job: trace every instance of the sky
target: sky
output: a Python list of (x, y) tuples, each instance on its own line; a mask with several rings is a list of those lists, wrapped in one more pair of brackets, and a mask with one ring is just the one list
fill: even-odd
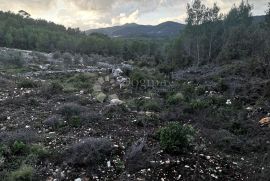
[[(190, 0), (0, 0), (0, 10), (5, 11), (11, 11), (16, 13), (20, 10), (24, 10), (30, 14), (32, 18), (39, 19), (43, 19), (54, 22), (58, 24), (61, 24), (67, 27), (78, 28), (82, 30), (113, 26), (129, 23), (147, 24), (154, 25), (167, 21), (174, 21), (184, 23), (186, 16), (186, 4), (193, 2)], [(234, 4), (238, 5), (242, 0), (202, 0), (203, 3), (211, 7), (215, 1), (221, 9), (221, 13), (227, 13)], [(253, 15), (261, 15), (265, 14), (269, 0), (248, 0), (253, 6)]]

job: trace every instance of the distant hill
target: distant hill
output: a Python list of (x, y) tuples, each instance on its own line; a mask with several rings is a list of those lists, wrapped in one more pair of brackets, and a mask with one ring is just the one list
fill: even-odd
[(125, 37), (123, 38), (130, 37), (140, 37), (159, 38), (175, 37), (184, 29), (185, 25), (183, 24), (178, 23), (174, 22), (165, 22), (155, 26), (149, 25), (139, 25), (134, 23), (130, 24), (126, 24), (122, 26), (117, 26), (105, 28), (95, 29), (90, 30), (86, 31), (87, 34), (96, 33), (101, 33), (107, 35), (111, 37)]
[(253, 16), (253, 22), (256, 23), (260, 23), (264, 21), (265, 21), (265, 15), (261, 15), (263, 16)]

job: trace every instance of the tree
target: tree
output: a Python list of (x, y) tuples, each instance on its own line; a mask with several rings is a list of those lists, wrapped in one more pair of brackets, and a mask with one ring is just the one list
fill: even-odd
[(187, 9), (187, 20), (186, 18), (187, 26), (187, 31), (195, 35), (196, 46), (197, 54), (197, 67), (200, 63), (200, 44), (199, 39), (201, 30), (201, 26), (199, 26), (203, 23), (204, 17), (204, 15), (206, 8), (201, 2), (201, 0), (195, 0), (193, 4), (191, 6), (188, 2)]
[(269, 31), (270, 29), (270, 1), (268, 4), (268, 10), (266, 10), (265, 22), (265, 26)]
[(242, 0), (241, 4), (237, 8), (234, 4), (234, 7), (233, 7), (225, 18), (225, 24), (226, 28), (232, 27), (233, 26), (237, 26), (241, 24), (248, 26), (251, 25), (252, 21), (251, 15), (252, 17), (251, 9), (252, 11), (252, 7), (247, 1), (246, 3)]

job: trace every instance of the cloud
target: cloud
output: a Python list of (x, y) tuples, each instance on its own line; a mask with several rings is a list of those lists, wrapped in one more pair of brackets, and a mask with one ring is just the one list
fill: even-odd
[(137, 23), (138, 21), (139, 11), (137, 8), (137, 10), (128, 15), (127, 15), (124, 13), (122, 13), (118, 16), (114, 18), (112, 18), (112, 24), (115, 25), (119, 25), (129, 23)]
[[(186, 4), (192, 2), (192, 0), (8, 0), (0, 0), (0, 10), (17, 12), (22, 9), (31, 14), (33, 18), (40, 18), (55, 22), (70, 27), (79, 27), (83, 30), (94, 28), (104, 27), (134, 22), (145, 24), (157, 24), (168, 20), (173, 21), (184, 22), (186, 15)], [(234, 4), (238, 4), (243, 0), (201, 0), (208, 6), (212, 6), (215, 1), (219, 5), (223, 13), (227, 13)], [(254, 4), (254, 14), (264, 14), (267, 2), (264, 0), (249, 0), (250, 4)]]

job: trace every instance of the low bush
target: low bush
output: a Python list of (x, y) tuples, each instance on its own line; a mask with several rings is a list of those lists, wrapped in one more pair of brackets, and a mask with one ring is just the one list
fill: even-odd
[(26, 165), (22, 165), (19, 169), (14, 171), (10, 173), (8, 177), (8, 181), (32, 181), (33, 179), (34, 171), (33, 167)]
[(110, 156), (112, 149), (113, 149), (112, 144), (109, 140), (102, 138), (90, 138), (78, 143), (77, 143), (73, 145), (65, 151), (64, 156), (65, 161), (69, 164), (73, 165), (86, 166), (95, 166), (102, 162), (106, 159), (106, 157)]
[(161, 110), (161, 105), (159, 104), (160, 103), (154, 100), (149, 100), (145, 102), (142, 107), (144, 111), (155, 111), (157, 112)]
[(27, 152), (28, 147), (27, 146), (26, 144), (21, 141), (15, 141), (11, 147), (11, 150), (13, 154), (18, 154)]
[(38, 83), (32, 80), (28, 79), (25, 79), (21, 81), (17, 84), (18, 89), (19, 88), (34, 88), (38, 87)]
[(59, 59), (61, 56), (61, 52), (57, 51), (53, 53), (53, 58), (55, 59)]
[(62, 117), (59, 115), (54, 115), (50, 117), (45, 120), (44, 123), (45, 125), (54, 129), (57, 129), (64, 125), (64, 121)]
[(191, 109), (195, 111), (196, 110), (200, 110), (208, 107), (209, 106), (209, 102), (205, 100), (199, 99), (193, 99), (195, 100), (191, 100), (190, 104), (189, 104), (191, 108)]
[(49, 84), (43, 85), (41, 89), (41, 94), (45, 96), (46, 97), (51, 97), (53, 95), (62, 93), (63, 89), (64, 89), (62, 85), (58, 82), (54, 81), (56, 82), (52, 82)]
[(75, 103), (65, 103), (65, 104), (61, 106), (57, 109), (57, 113), (63, 116), (68, 119), (69, 119), (76, 116), (80, 116), (81, 113), (87, 110), (86, 109), (86, 108)]
[(43, 145), (36, 144), (32, 144), (34, 145), (31, 145), (30, 149), (30, 153), (37, 156), (39, 158), (44, 158), (48, 156), (49, 155), (49, 151), (46, 149), (45, 149)]
[(157, 111), (157, 112), (161, 110), (161, 106), (160, 102), (156, 101), (158, 100), (146, 99), (142, 98), (140, 99), (139, 99), (132, 101), (129, 102), (129, 106), (131, 107), (135, 107), (140, 110), (147, 111)]
[(70, 53), (66, 52), (62, 55), (63, 61), (64, 59), (64, 64), (67, 65), (72, 65), (73, 61), (73, 57)]
[(172, 105), (175, 104), (177, 104), (184, 100), (184, 97), (182, 93), (178, 93), (171, 95), (167, 98), (167, 102)]
[(182, 125), (178, 123), (174, 122), (172, 123), (171, 123), (167, 126), (159, 130), (159, 136), (161, 148), (170, 153), (174, 153), (183, 152), (187, 150), (190, 147), (193, 140), (195, 134), (195, 130), (191, 126), (187, 125)]
[(93, 76), (92, 74), (84, 73), (80, 73), (82, 74), (77, 74), (68, 79), (66, 82), (68, 84), (75, 89), (90, 89), (92, 87), (93, 83), (93, 78), (92, 80)]

